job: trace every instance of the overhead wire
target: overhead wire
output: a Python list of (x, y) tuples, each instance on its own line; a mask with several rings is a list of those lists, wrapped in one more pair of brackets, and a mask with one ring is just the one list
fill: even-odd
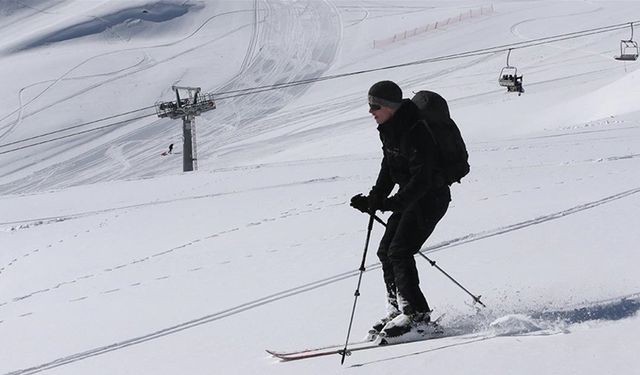
[(627, 28), (631, 24), (640, 24), (640, 21), (629, 22), (601, 27), (534, 39), (518, 42), (468, 51), (398, 64), (327, 76), (307, 79), (271, 85), (213, 93), (217, 100), (222, 100), (227, 99), (295, 86), (308, 84), (374, 72), (430, 63), (497, 53), (506, 51), (510, 49), (514, 50), (533, 47), (545, 44), (574, 39), (597, 34), (616, 31)]
[[(507, 51), (527, 48), (599, 34), (621, 30), (631, 26), (640, 24), (639, 20), (578, 31), (534, 39), (478, 49), (397, 64), (332, 75), (262, 86), (211, 93), (216, 100), (224, 100), (302, 85), (310, 84), (332, 80), (369, 73), (406, 67), (470, 57), (494, 54)], [(0, 148), (14, 145), (90, 125), (118, 117), (154, 108), (155, 106), (146, 107), (114, 115), (31, 137), (1, 145)], [(74, 136), (84, 134), (127, 123), (155, 115), (155, 113), (129, 119), (106, 125), (66, 135), (24, 146), (0, 152), (0, 155)]]
[[(105, 117), (87, 122), (64, 128), (34, 136), (15, 141), (1, 145), (0, 144), (0, 148), (10, 146), (32, 140), (67, 131), (90, 125), (100, 122), (112, 119), (126, 115), (136, 113), (145, 110), (150, 109), (156, 106), (149, 106), (142, 108), (132, 110), (118, 114)], [(130, 119), (125, 121), (131, 121)]]
[(157, 115), (155, 113), (124, 120), (114, 123), (105, 125), (95, 128), (89, 129), (74, 133), (50, 139), (19, 147), (3, 151), (0, 151), (0, 155), (6, 154), (12, 152), (29, 148), (48, 143), (67, 138), (75, 136), (116, 126), (121, 125), (148, 117)]

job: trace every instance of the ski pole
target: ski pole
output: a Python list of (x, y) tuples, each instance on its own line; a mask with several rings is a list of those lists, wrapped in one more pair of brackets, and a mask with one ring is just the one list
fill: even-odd
[[(418, 254), (429, 262), (431, 266), (435, 267), (459, 287), (463, 290), (469, 295), (473, 298), (474, 302), (478, 303), (482, 306), (486, 308), (486, 305), (480, 301), (481, 295), (476, 296), (469, 291), (451, 276), (440, 267), (436, 263), (436, 262), (430, 259), (425, 255), (422, 252), (418, 251)], [(386, 227), (388, 225), (384, 221), (374, 214), (373, 216), (375, 220), (381, 224)]]
[(367, 232), (365, 245), (361, 264), (359, 270), (360, 272), (356, 290), (354, 294), (355, 297), (351, 314), (347, 335), (344, 348), (340, 353), (342, 357), (341, 360), (341, 364), (344, 364), (345, 357), (350, 354), (347, 349), (351, 330), (354, 318), (357, 300), (360, 294), (360, 288), (363, 274), (365, 271), (365, 262), (369, 244), (373, 225), (374, 218), (376, 217), (374, 212), (372, 212), (369, 219)]
[(436, 262), (428, 258), (426, 255), (422, 254), (422, 252), (418, 251), (418, 254), (428, 261), (431, 265), (431, 266), (435, 267), (451, 280), (453, 282), (473, 298), (474, 302), (478, 303), (484, 307), (486, 308), (486, 304), (485, 306), (480, 299), (482, 295), (475, 296), (440, 267), (436, 264)]

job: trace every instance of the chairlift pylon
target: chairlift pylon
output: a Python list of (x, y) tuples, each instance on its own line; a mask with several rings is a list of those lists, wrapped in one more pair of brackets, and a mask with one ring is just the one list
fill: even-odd
[(518, 76), (517, 72), (517, 68), (514, 66), (510, 66), (509, 63), (510, 54), (512, 49), (508, 50), (506, 66), (502, 68), (498, 79), (498, 83), (502, 86), (507, 88), (507, 92), (518, 92), (518, 95), (521, 95), (524, 91), (522, 84), (523, 75)]
[(631, 31), (631, 35), (629, 40), (621, 40), (620, 45), (620, 55), (613, 57), (617, 60), (624, 61), (637, 61), (639, 53), (638, 43), (633, 40), (633, 22), (630, 23)]

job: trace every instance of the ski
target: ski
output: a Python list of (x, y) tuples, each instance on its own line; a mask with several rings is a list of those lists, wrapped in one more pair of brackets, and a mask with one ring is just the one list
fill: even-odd
[[(344, 351), (343, 344), (338, 344), (321, 347), (287, 352), (279, 352), (271, 350), (265, 350), (268, 354), (283, 361), (289, 361), (312, 358), (336, 354), (342, 355)], [(441, 330), (430, 334), (419, 337), (415, 337), (405, 341), (393, 343), (387, 343), (383, 338), (379, 337), (374, 340), (364, 340), (347, 344), (347, 356), (351, 355), (352, 352), (357, 351), (371, 349), (379, 347), (385, 347), (433, 339), (447, 336)], [(437, 327), (445, 315), (443, 314), (433, 321)]]
[[(266, 352), (275, 357), (293, 356), (299, 354), (320, 351), (325, 351), (333, 349), (336, 349), (344, 347), (344, 342), (343, 344), (327, 345), (328, 346), (309, 348), (305, 349), (286, 352), (279, 352), (270, 350), (266, 350)], [(363, 341), (350, 342), (347, 347), (357, 346), (365, 344), (372, 344), (375, 342), (371, 340), (361, 340)]]
[[(339, 345), (325, 347), (292, 352), (279, 352), (270, 350), (266, 350), (270, 355), (284, 362), (299, 360), (335, 355), (342, 355), (344, 349)], [(369, 341), (354, 343), (353, 345), (349, 344), (346, 354), (348, 356), (354, 352), (378, 348), (382, 348), (411, 343), (430, 340), (439, 338), (448, 337), (446, 334), (436, 334), (416, 339), (400, 342), (381, 345), (376, 341)]]

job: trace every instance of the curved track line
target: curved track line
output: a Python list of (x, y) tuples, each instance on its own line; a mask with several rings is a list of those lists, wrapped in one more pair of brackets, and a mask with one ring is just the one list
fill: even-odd
[[(531, 39), (528, 38), (518, 31), (519, 26), (523, 24), (543, 20), (557, 18), (561, 18), (579, 16), (600, 12), (605, 9), (603, 7), (599, 7), (588, 11), (567, 14), (561, 15), (556, 15), (544, 17), (527, 19), (514, 24), (511, 26), (510, 31), (512, 34), (523, 40)], [(571, 51), (580, 50), (586, 52), (587, 55), (591, 55), (600, 56), (608, 60), (612, 57), (601, 53), (589, 51), (582, 46), (576, 47), (565, 47), (551, 43), (550, 46), (559, 50), (566, 51)]]
[[(86, 59), (74, 66), (57, 78), (40, 92), (26, 103), (8, 114), (0, 118), (0, 122), (5, 120), (19, 111), (22, 112), (25, 107), (33, 102), (41, 96), (75, 70), (87, 63), (95, 59), (114, 54), (142, 50), (145, 54), (144, 50), (148, 49), (168, 47), (181, 43), (197, 34), (201, 29), (214, 19), (218, 17), (238, 13), (248, 12), (245, 10), (238, 10), (214, 15), (205, 21), (189, 35), (181, 39), (172, 42), (149, 46), (137, 47), (102, 53)], [(179, 57), (186, 52), (190, 52), (198, 48), (205, 46), (210, 43), (218, 40), (228, 35), (228, 33), (222, 36), (206, 42), (188, 50), (182, 51), (178, 54), (172, 57), (164, 59), (132, 72), (125, 74), (116, 77), (102, 82), (96, 85), (92, 85), (73, 95), (64, 98), (28, 114), (23, 117), (28, 117), (61, 102), (82, 94), (103, 84), (112, 82), (113, 80), (122, 78), (148, 69), (154, 67), (159, 64), (167, 62), (174, 58)], [(233, 30), (238, 32), (243, 27)], [(5, 132), (0, 138), (6, 136)], [(16, 120), (10, 125), (15, 125)]]
[[(300, 79), (318, 76), (328, 69), (335, 57), (339, 32), (336, 17), (330, 15), (335, 9), (322, 2), (310, 1), (307, 8), (303, 2), (298, 2), (295, 6), (286, 1), (281, 3), (277, 2), (269, 2), (266, 11), (261, 1), (258, 11), (260, 28), (257, 37), (256, 54), (250, 61), (249, 66), (244, 75), (227, 83), (225, 87), (236, 88), (254, 84), (256, 79), (269, 84), (290, 79)], [(215, 150), (222, 145), (246, 139), (248, 135), (255, 135), (289, 125), (270, 120), (258, 121), (254, 119), (265, 119), (264, 111), (248, 106), (249, 110), (235, 110), (248, 102), (246, 98), (241, 98), (215, 112), (221, 127), (203, 128), (200, 139), (210, 139), (209, 150)], [(287, 90), (271, 91), (249, 101), (258, 100), (272, 106), (270, 113), (283, 107), (307, 88), (297, 87)], [(119, 170), (109, 170), (108, 175), (104, 173), (94, 177), (94, 172), (82, 166), (79, 160), (81, 156), (77, 156), (66, 163), (69, 170), (74, 168), (74, 175), (87, 176), (83, 181), (88, 181), (93, 178), (108, 179), (136, 177), (137, 171), (123, 173)], [(28, 191), (28, 186), (45, 167), (37, 171), (33, 171), (31, 180), (16, 178), (1, 188), (7, 187), (6, 191)], [(171, 132), (169, 128), (158, 130), (148, 125), (136, 129), (129, 133), (128, 138), (158, 136), (159, 132)], [(140, 164), (160, 171), (167, 167), (157, 163), (150, 153), (144, 154), (142, 149), (137, 151)], [(70, 181), (64, 173), (48, 181), (49, 186), (68, 186), (79, 181)], [(92, 147), (92, 157), (97, 160), (104, 151), (104, 146)], [(255, 25), (255, 19), (243, 26), (244, 30)], [(199, 159), (207, 159), (212, 155), (204, 153)], [(224, 131), (225, 137), (217, 136)], [(265, 19), (265, 13), (272, 18)], [(254, 12), (245, 8), (244, 12)], [(151, 143), (149, 147), (158, 147)]]
[[(136, 63), (130, 66), (110, 72), (73, 77), (36, 82), (21, 88), (18, 95), (19, 103), (19, 107), (0, 120), (1, 121), (18, 112), (18, 119), (11, 123), (9, 123), (0, 129), (7, 128), (0, 136), (0, 140), (8, 136), (19, 126), (22, 121), (25, 106), (31, 103), (58, 82), (63, 81), (69, 81), (108, 76), (125, 72), (128, 70), (133, 69), (139, 66), (150, 59), (148, 56), (142, 58)], [(24, 105), (22, 99), (24, 91), (30, 88), (42, 84), (50, 84), (46, 88), (26, 103)], [(29, 116), (38, 112), (33, 112), (27, 116)], [(45, 107), (39, 110), (43, 110), (49, 107)], [(74, 97), (76, 95), (66, 98), (67, 99)]]

